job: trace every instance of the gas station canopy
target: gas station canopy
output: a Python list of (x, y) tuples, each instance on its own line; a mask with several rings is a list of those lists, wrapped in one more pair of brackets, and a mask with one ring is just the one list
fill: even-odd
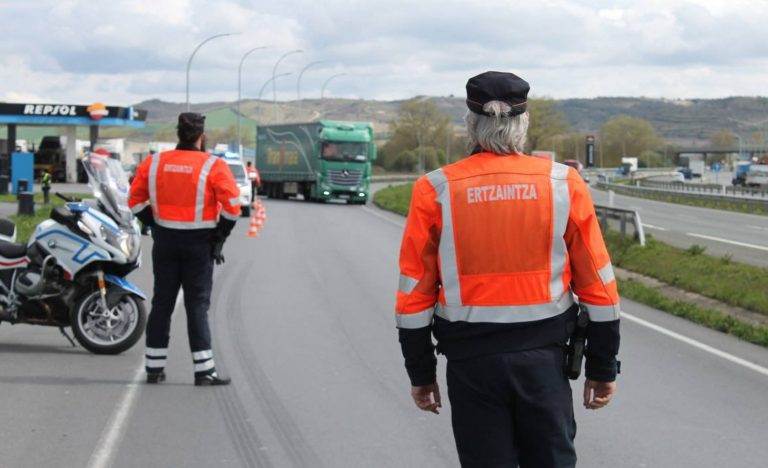
[(7, 124), (8, 130), (9, 153), (13, 149), (16, 139), (16, 126), (65, 126), (67, 139), (66, 156), (67, 168), (66, 181), (75, 181), (77, 176), (76, 169), (75, 139), (77, 126), (90, 126), (90, 133), (91, 149), (95, 146), (98, 136), (98, 129), (103, 126), (125, 126), (137, 128), (143, 128), (147, 117), (147, 111), (126, 107), (107, 106), (100, 102), (88, 105), (13, 103), (0, 103), (0, 125)]
[(101, 103), (95, 103), (91, 105), (42, 104), (0, 103), (0, 124), (33, 125), (58, 125), (90, 126), (94, 125), (103, 126), (120, 126), (143, 127), (148, 112), (142, 110), (138, 110), (131, 107), (120, 107), (106, 106)]

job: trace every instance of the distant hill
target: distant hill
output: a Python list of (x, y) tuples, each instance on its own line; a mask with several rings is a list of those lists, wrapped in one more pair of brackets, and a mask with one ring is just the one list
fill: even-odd
[[(768, 130), (768, 97), (736, 97), (717, 99), (670, 100), (666, 99), (603, 97), (591, 99), (565, 99), (556, 101), (558, 109), (562, 111), (575, 130), (588, 133), (596, 133), (603, 124), (611, 118), (622, 114), (645, 119), (653, 123), (662, 136), (672, 143), (684, 145), (693, 145), (705, 143), (715, 130), (726, 127), (746, 138), (756, 131), (764, 133)], [(396, 115), (402, 101), (388, 101), (337, 99), (309, 99), (300, 101), (278, 102), (276, 108), (271, 101), (245, 100), (241, 102), (241, 111), (246, 120), (242, 120), (242, 125), (252, 125), (256, 122), (271, 123), (277, 121), (295, 122), (322, 119), (357, 120), (373, 122), (377, 133), (386, 138), (388, 131), (388, 124)], [(173, 127), (179, 113), (185, 110), (184, 103), (171, 103), (158, 100), (151, 100), (135, 104), (135, 107), (148, 110), (148, 126), (153, 129)], [(212, 128), (223, 128), (236, 124), (235, 102), (212, 102), (191, 105), (192, 110), (208, 115), (207, 124)], [(455, 97), (419, 97), (426, 100), (431, 100), (442, 110), (450, 115), (457, 126), (461, 126), (466, 109), (463, 98)]]

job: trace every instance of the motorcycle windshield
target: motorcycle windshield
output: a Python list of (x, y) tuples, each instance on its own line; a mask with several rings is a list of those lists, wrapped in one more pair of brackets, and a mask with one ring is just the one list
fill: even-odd
[(122, 227), (128, 229), (132, 226), (132, 214), (128, 206), (129, 190), (130, 186), (128, 176), (119, 161), (98, 153), (87, 153), (81, 161), (88, 176), (88, 184), (101, 207)]

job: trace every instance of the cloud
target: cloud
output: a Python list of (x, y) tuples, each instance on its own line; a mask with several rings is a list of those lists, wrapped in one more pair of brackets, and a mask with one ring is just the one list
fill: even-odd
[(282, 53), (298, 48), (305, 50), (282, 61), (277, 72), (293, 74), (276, 82), (280, 99), (295, 99), (298, 74), (306, 64), (319, 60), (325, 62), (308, 70), (301, 79), (302, 96), (318, 97), (325, 80), (338, 73), (348, 73), (329, 82), (325, 95), (382, 99), (402, 99), (417, 95), (461, 95), (467, 78), (486, 69), (512, 70), (529, 79), (536, 93), (558, 97), (587, 97), (601, 94), (673, 97), (709, 97), (763, 93), (762, 81), (768, 62), (763, 51), (764, 24), (768, 23), (768, 3), (760, 0), (630, 0), (622, 2), (603, 0), (544, 0), (536, 2), (510, 2), (506, 0), (386, 0), (284, 0), (280, 2), (254, 2), (250, 0), (113, 0), (107, 3), (84, 0), (4, 1), (0, 5), (0, 15), (6, 19), (0, 50), (0, 76), (4, 84), (0, 98), (10, 100), (23, 95), (53, 102), (88, 102), (94, 94), (108, 93), (100, 99), (127, 104), (155, 97), (168, 100), (184, 101), (187, 60), (198, 43), (216, 33), (231, 32), (239, 34), (210, 41), (197, 52), (191, 66), (190, 82), (192, 101), (234, 100), (239, 60), (252, 47), (268, 45), (272, 48), (250, 54), (243, 67), (243, 96), (255, 98)]

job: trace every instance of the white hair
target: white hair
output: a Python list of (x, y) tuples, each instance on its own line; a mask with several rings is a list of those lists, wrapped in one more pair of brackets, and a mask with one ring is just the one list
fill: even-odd
[(469, 138), (469, 146), (470, 150), (479, 145), (485, 150), (495, 154), (522, 154), (526, 140), (529, 121), (529, 117), (527, 112), (513, 116), (504, 115), (512, 109), (507, 103), (500, 101), (490, 101), (483, 106), (483, 111), (491, 115), (478, 114), (468, 111), (465, 117)]

